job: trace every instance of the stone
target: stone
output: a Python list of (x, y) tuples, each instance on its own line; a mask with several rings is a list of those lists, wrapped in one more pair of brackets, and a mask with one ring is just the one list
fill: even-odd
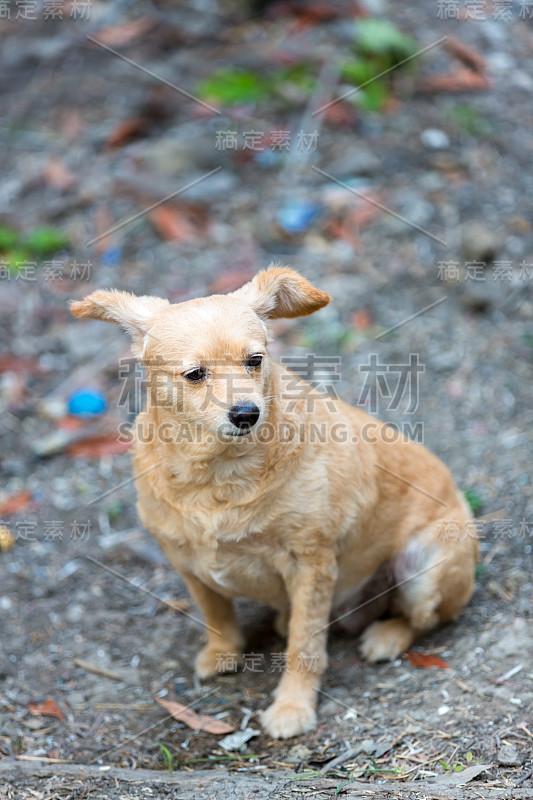
[(442, 130), (435, 128), (428, 128), (421, 132), (420, 138), (423, 145), (428, 149), (444, 149), (448, 148), (450, 144), (450, 140), (447, 134)]
[(312, 750), (306, 746), (302, 744), (295, 744), (289, 751), (285, 759), (289, 763), (298, 763), (303, 761), (307, 761), (312, 755)]
[(244, 746), (251, 738), (259, 735), (261, 731), (251, 728), (246, 728), (243, 730), (239, 730), (226, 736), (218, 742), (218, 745), (228, 751), (233, 751), (238, 750)]
[(507, 744), (509, 745), (503, 745), (498, 752), (497, 757), (498, 764), (502, 766), (516, 766), (522, 763), (518, 749), (513, 745)]
[(387, 740), (377, 744), (373, 754), (376, 759), (382, 756), (387, 752), (392, 749), (393, 745), (392, 740)]
[(533, 636), (529, 629), (528, 623), (525, 619), (516, 617), (513, 621), (490, 648), (490, 657), (499, 660), (505, 657), (509, 656), (524, 658), (533, 652)]
[(328, 163), (325, 169), (336, 177), (341, 178), (352, 175), (365, 175), (377, 172), (382, 168), (382, 163), (378, 157), (367, 145), (362, 142), (358, 142)]
[(477, 221), (472, 221), (464, 224), (462, 228), (461, 237), (461, 244), (463, 254), (466, 260), (485, 263), (493, 261), (499, 245), (497, 238), (493, 232), (482, 223)]

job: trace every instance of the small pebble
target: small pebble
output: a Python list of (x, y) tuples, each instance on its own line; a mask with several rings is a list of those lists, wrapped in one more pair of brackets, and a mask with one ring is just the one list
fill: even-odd
[(449, 147), (450, 143), (448, 135), (442, 130), (435, 128), (428, 128), (423, 131), (420, 136), (421, 141), (424, 146), (429, 149), (445, 149)]
[(482, 223), (474, 220), (466, 223), (462, 227), (461, 235), (463, 256), (468, 260), (484, 263), (490, 262), (494, 259), (498, 246), (498, 242), (497, 238), (491, 230)]
[(0, 529), (0, 552), (6, 552), (13, 547), (16, 541), (15, 537), (7, 526), (1, 524)]
[(498, 752), (497, 759), (499, 765), (504, 766), (516, 766), (522, 763), (518, 750), (514, 745), (503, 745)]
[(312, 755), (312, 751), (306, 746), (302, 744), (295, 744), (289, 751), (285, 759), (288, 763), (298, 763), (303, 761), (307, 761)]

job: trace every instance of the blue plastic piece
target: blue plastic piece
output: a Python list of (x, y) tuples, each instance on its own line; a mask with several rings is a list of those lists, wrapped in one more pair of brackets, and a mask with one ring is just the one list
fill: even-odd
[(309, 227), (321, 210), (320, 206), (312, 202), (295, 199), (296, 200), (287, 201), (279, 210), (276, 218), (279, 226), (289, 234), (297, 234), (305, 232)]
[(122, 256), (122, 248), (118, 246), (111, 246), (104, 251), (101, 256), (101, 262), (102, 266), (113, 266), (117, 265), (120, 261)]
[(83, 418), (90, 418), (102, 414), (106, 409), (107, 405), (105, 396), (99, 389), (87, 387), (78, 389), (71, 394), (68, 399), (68, 410), (70, 414)]

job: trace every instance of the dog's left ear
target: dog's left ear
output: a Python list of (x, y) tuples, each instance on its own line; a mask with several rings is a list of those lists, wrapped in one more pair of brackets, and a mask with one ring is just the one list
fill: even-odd
[(118, 324), (130, 334), (132, 341), (132, 351), (136, 357), (140, 357), (143, 353), (145, 341), (149, 331), (150, 323), (157, 313), (169, 306), (169, 300), (153, 296), (137, 296), (128, 292), (113, 290), (97, 290), (83, 299), (70, 302), (70, 311), (75, 317), (97, 319)]
[(330, 295), (316, 288), (295, 270), (283, 267), (272, 267), (258, 273), (250, 282), (232, 294), (247, 301), (259, 316), (268, 319), (301, 317), (309, 315), (327, 305), (331, 300)]

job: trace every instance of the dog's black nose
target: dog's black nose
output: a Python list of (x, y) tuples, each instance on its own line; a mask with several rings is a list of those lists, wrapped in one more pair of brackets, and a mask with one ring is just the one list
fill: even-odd
[(257, 421), (260, 415), (260, 411), (257, 405), (251, 402), (242, 402), (232, 406), (229, 410), (228, 415), (231, 422), (239, 429), (244, 429), (253, 427)]

